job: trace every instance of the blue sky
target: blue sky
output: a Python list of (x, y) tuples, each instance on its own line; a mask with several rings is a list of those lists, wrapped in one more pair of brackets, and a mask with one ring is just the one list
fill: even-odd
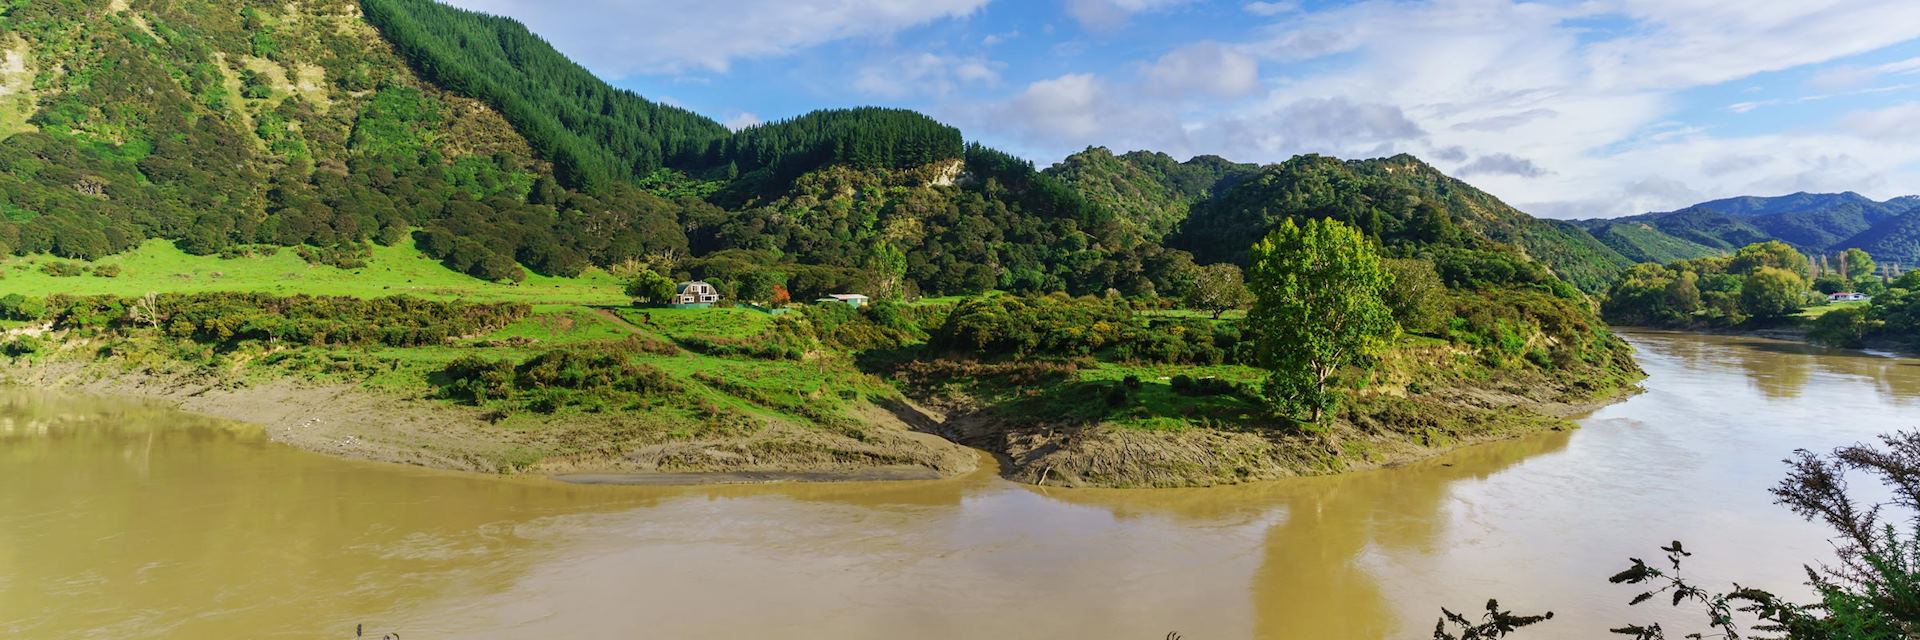
[(459, 6), (516, 17), (610, 82), (738, 126), (790, 117), (824, 107), (880, 105), (914, 108), (961, 127), (971, 138), (1047, 164), (1090, 145), (1269, 162), (1308, 152), (1355, 158), (1411, 152), (1531, 213), (1554, 217), (1611, 216), (1668, 209), (1723, 196), (1852, 190), (1877, 198), (1920, 192), (1920, 2), (1909, 0), (1584, 0), (1249, 1), (1165, 0), (577, 0), (560, 5), (540, 0), (449, 0)]

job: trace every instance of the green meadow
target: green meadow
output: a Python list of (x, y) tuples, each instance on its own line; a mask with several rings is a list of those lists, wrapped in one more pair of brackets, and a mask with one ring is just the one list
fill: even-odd
[[(599, 269), (590, 269), (579, 278), (558, 278), (531, 274), (518, 285), (487, 282), (448, 269), (420, 252), (410, 239), (392, 247), (373, 245), (365, 267), (350, 270), (307, 262), (290, 249), (275, 250), (272, 254), (229, 258), (189, 255), (168, 242), (152, 239), (133, 250), (88, 263), (41, 256), (18, 257), (0, 261), (0, 292), (42, 297), (53, 294), (139, 296), (149, 293), (181, 293), (227, 291), (366, 297), (408, 295), (426, 298), (539, 304), (624, 305), (628, 302), (617, 280)], [(73, 265), (85, 271), (79, 275), (59, 276), (45, 270), (50, 265)], [(111, 277), (98, 275), (103, 271), (116, 274)]]

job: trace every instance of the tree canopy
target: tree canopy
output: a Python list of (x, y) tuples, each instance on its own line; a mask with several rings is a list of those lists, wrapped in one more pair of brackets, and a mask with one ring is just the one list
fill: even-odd
[(1338, 402), (1338, 376), (1345, 367), (1369, 367), (1377, 353), (1398, 328), (1384, 299), (1394, 277), (1383, 265), (1373, 245), (1359, 229), (1335, 220), (1310, 220), (1302, 227), (1288, 219), (1253, 248), (1249, 284), (1256, 300), (1247, 320), (1256, 345), (1257, 361), (1271, 372), (1266, 384), (1267, 395), (1281, 411), (1316, 423)]

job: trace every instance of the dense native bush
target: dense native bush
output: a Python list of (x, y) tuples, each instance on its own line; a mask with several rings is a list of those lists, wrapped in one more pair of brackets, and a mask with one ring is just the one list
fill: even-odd
[(44, 350), (45, 346), (40, 339), (29, 335), (20, 335), (13, 338), (0, 347), (0, 353), (12, 357), (21, 357), (33, 354)]
[(470, 303), (426, 300), (404, 296), (368, 299), (347, 297), (287, 296), (253, 293), (220, 292), (157, 295), (149, 311), (144, 300), (124, 300), (112, 297), (50, 297), (48, 307), (58, 329), (154, 326), (169, 336), (211, 344), (247, 341), (267, 341), (319, 345), (379, 345), (405, 347), (439, 344), (448, 339), (494, 331), (528, 314), (529, 306), (517, 303)]
[(1030, 297), (995, 295), (978, 297), (960, 303), (930, 335), (929, 344), (934, 349), (983, 357), (1080, 357), (1102, 355), (1119, 360), (1167, 363), (1212, 364), (1230, 361), (1239, 340), (1238, 329), (1201, 319), (1161, 319), (1139, 316), (1124, 302), (1085, 297), (1078, 298), (1057, 295)]
[(859, 309), (845, 305), (828, 303), (808, 305), (802, 309), (820, 341), (846, 351), (857, 352), (879, 349), (894, 349), (925, 338), (925, 334), (906, 312), (910, 307), (894, 301), (881, 300)]
[(811, 328), (804, 322), (789, 316), (778, 316), (767, 329), (758, 335), (741, 337), (688, 336), (678, 340), (684, 348), (701, 354), (720, 357), (740, 357), (771, 360), (800, 360), (817, 347)]
[(15, 293), (0, 296), (0, 319), (19, 321), (33, 321), (41, 319), (45, 315), (47, 307), (44, 302)]
[(1809, 337), (1819, 342), (1830, 346), (1846, 348), (1861, 348), (1865, 346), (1868, 339), (1880, 330), (1882, 323), (1874, 318), (1873, 310), (1865, 307), (1855, 307), (1832, 310), (1822, 315), (1814, 321), (1809, 329)]
[(475, 404), (507, 399), (531, 392), (529, 407), (549, 413), (566, 403), (567, 396), (554, 391), (618, 392), (647, 396), (655, 396), (681, 391), (683, 386), (657, 367), (629, 362), (627, 349), (616, 349), (595, 352), (573, 349), (550, 350), (533, 356), (519, 364), (475, 355), (464, 356), (446, 365), (440, 372), (439, 381), (443, 395)]
[(1497, 300), (1489, 293), (1465, 294), (1456, 297), (1447, 335), (1453, 342), (1478, 348), (1491, 364), (1513, 364), (1523, 360), (1544, 369), (1567, 369), (1591, 366), (1611, 370), (1625, 371), (1633, 369), (1631, 356), (1620, 344), (1620, 339), (1590, 315), (1581, 301), (1570, 300), (1541, 292), (1512, 291), (1502, 293)]

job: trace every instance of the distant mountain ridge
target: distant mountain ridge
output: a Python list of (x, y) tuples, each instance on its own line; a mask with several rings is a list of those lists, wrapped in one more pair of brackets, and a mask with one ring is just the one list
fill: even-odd
[(1832, 193), (1796, 193), (1774, 197), (1745, 196), (1712, 200), (1674, 211), (1649, 213), (1621, 218), (1580, 220), (1575, 223), (1620, 253), (1639, 261), (1663, 262), (1719, 254), (1755, 241), (1780, 240), (1810, 254), (1829, 254), (1860, 247), (1881, 259), (1906, 262), (1920, 261), (1920, 196), (1903, 196), (1880, 202), (1854, 192)]

